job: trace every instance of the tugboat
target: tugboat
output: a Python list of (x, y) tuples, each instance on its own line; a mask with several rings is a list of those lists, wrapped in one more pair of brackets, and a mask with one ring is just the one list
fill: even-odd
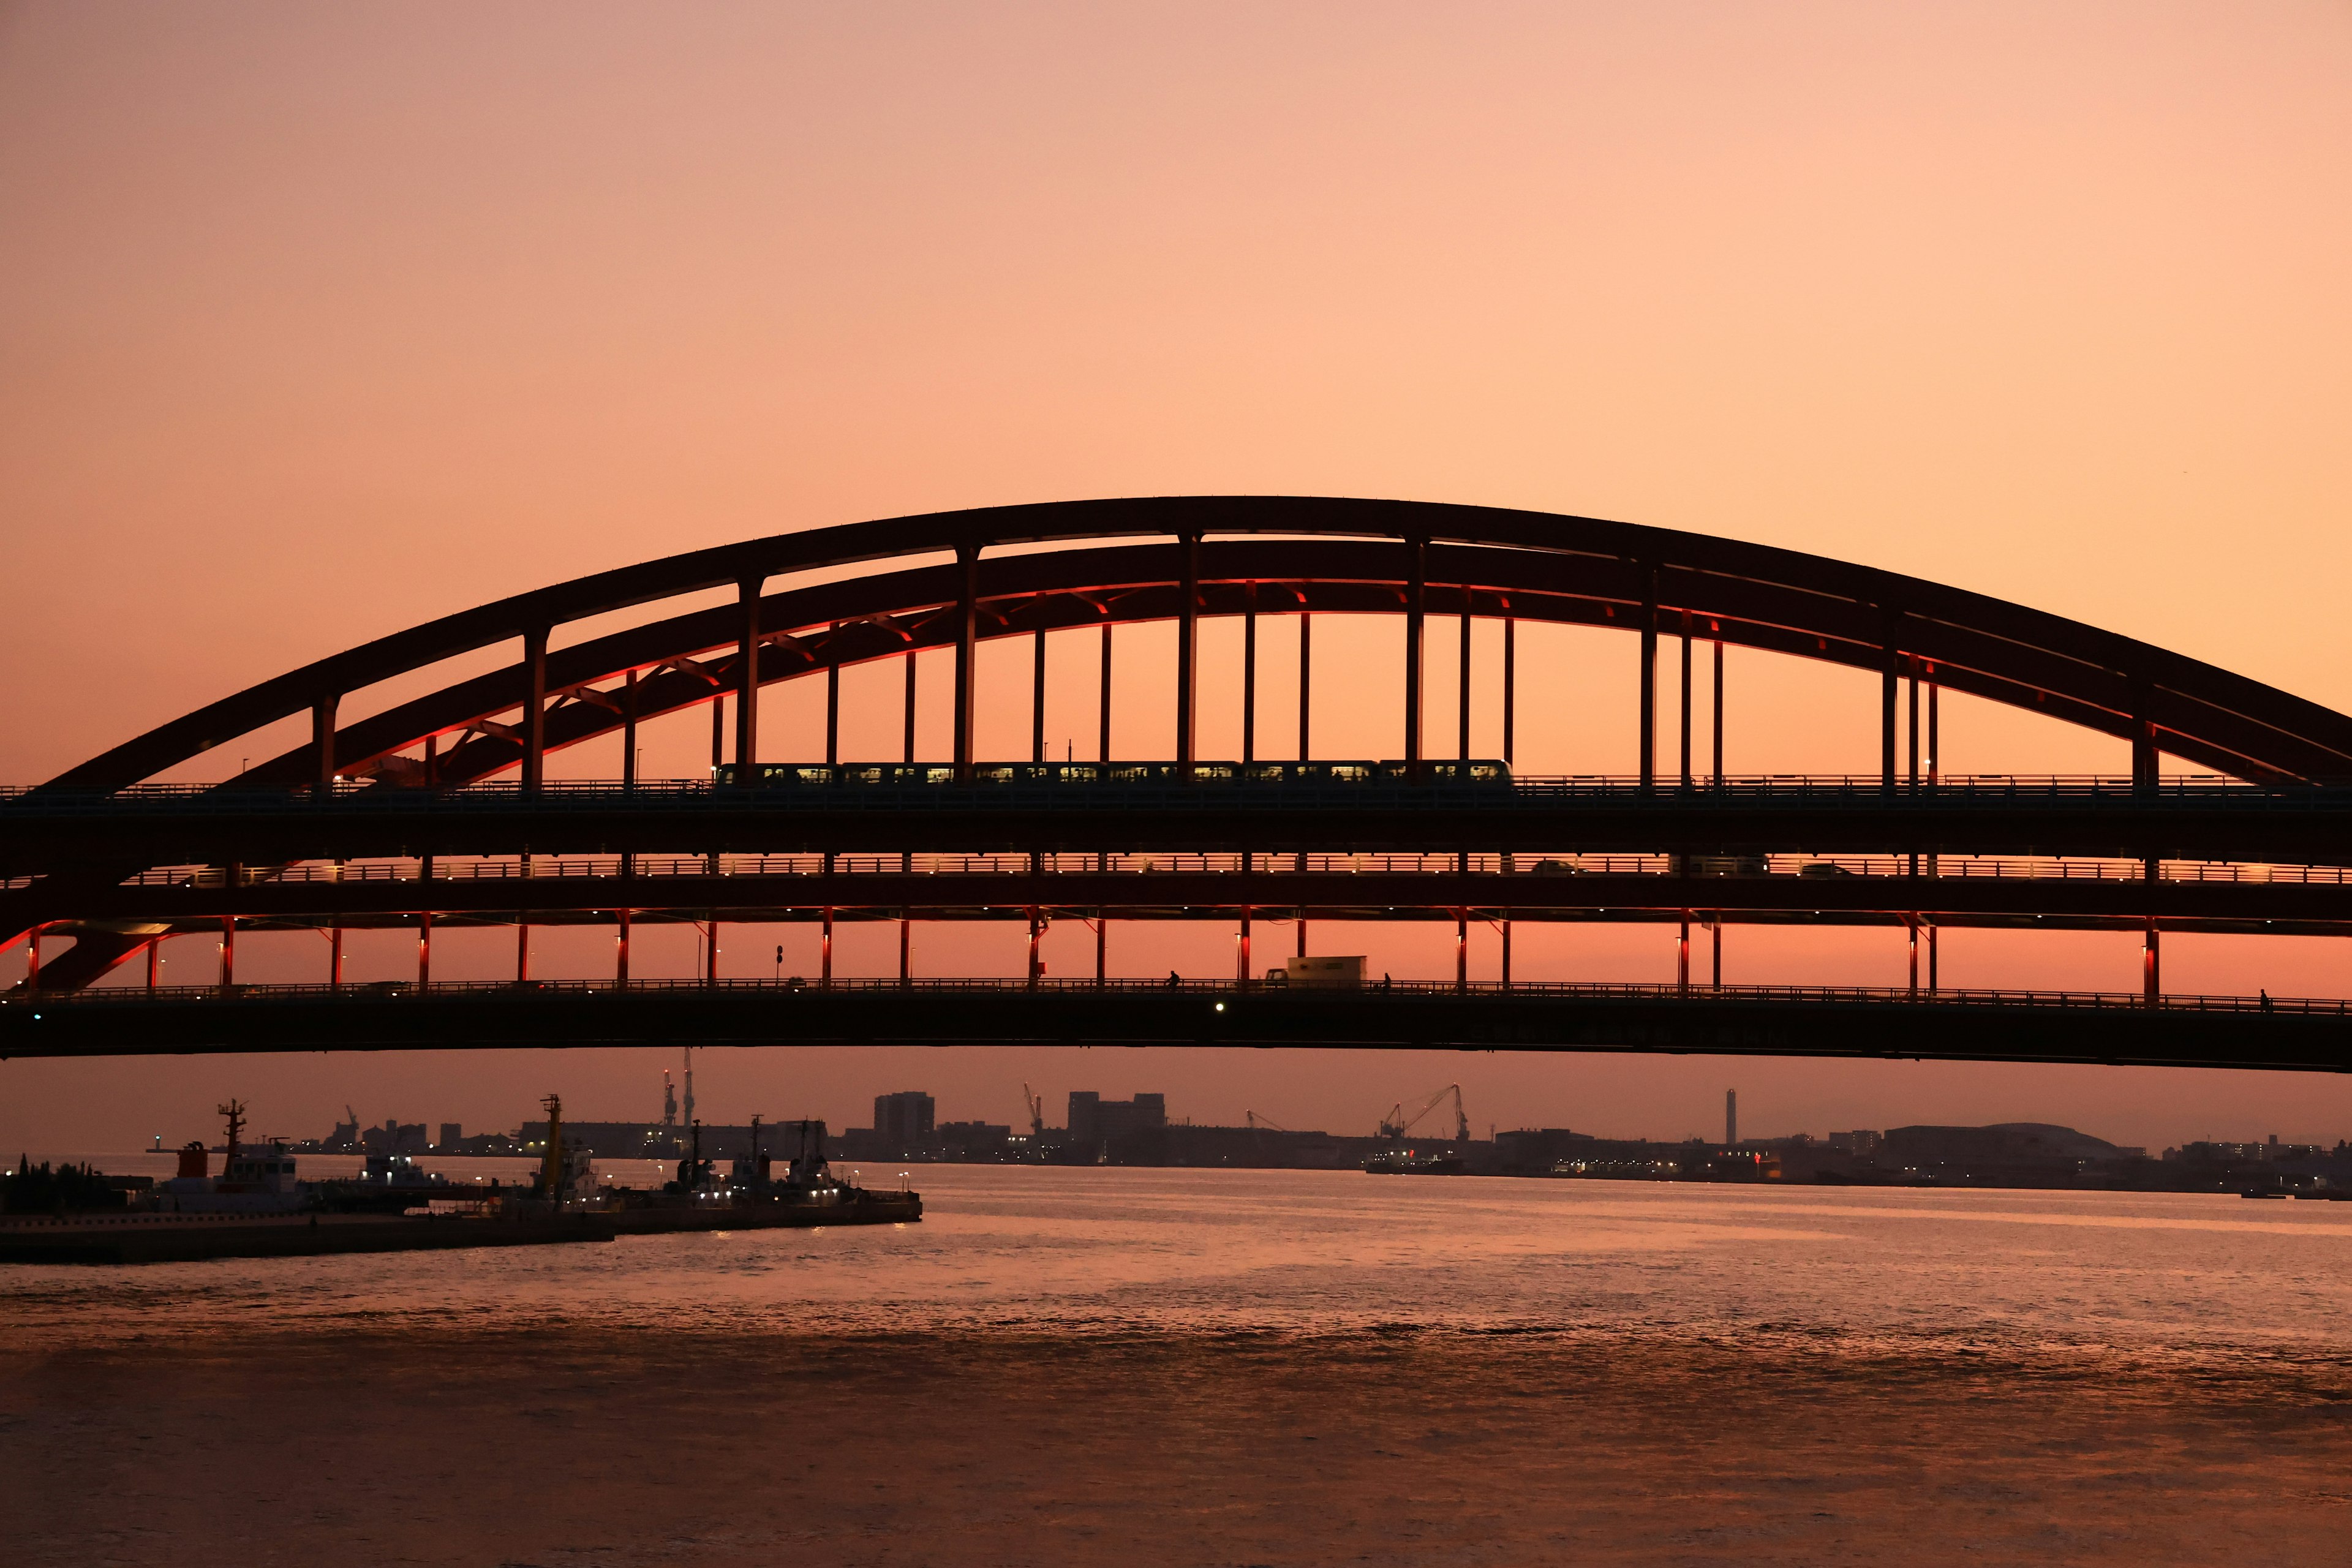
[(148, 1202), (152, 1208), (165, 1213), (268, 1215), (295, 1213), (309, 1206), (310, 1199), (305, 1185), (296, 1178), (296, 1158), (278, 1143), (265, 1151), (244, 1148), (245, 1104), (233, 1099), (216, 1109), (226, 1120), (225, 1159), (219, 1177), (208, 1173), (209, 1153), (201, 1142), (193, 1142), (179, 1151), (179, 1172), (175, 1177), (156, 1184)]

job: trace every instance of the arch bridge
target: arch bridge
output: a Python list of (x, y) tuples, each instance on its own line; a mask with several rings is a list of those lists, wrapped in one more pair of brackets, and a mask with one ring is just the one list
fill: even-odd
[[(0, 1005), (0, 1052), (83, 1051), (618, 1038), (1115, 1038), (1181, 1037), (1389, 1043), (1982, 1054), (1989, 1026), (2014, 1055), (2336, 1066), (2351, 1036), (2337, 1004), (2172, 997), (2160, 983), (2164, 931), (2352, 933), (2352, 719), (2208, 664), (2022, 605), (1842, 562), (1698, 534), (1495, 509), (1314, 498), (1163, 498), (1000, 508), (854, 524), (702, 550), (540, 589), (383, 637), (222, 699), (0, 802), (0, 944), (28, 947), (28, 978)], [(1864, 778), (1745, 779), (1723, 768), (1722, 648), (1753, 647), (1872, 672), (1878, 679), (1878, 773)], [(1547, 780), (1514, 773), (1523, 622), (1620, 628), (1636, 639), (1637, 773)], [(1457, 933), (1455, 984), (1383, 997), (1275, 994), (1252, 962), (1254, 928), (1338, 918), (1451, 919)], [(1738, 991), (1693, 971), (1691, 933), (1753, 922), (1880, 924), (1909, 931), (1911, 983), (1888, 993)], [(1948, 925), (2132, 931), (2143, 939), (2141, 982), (2124, 996), (1979, 996), (1941, 986), (1936, 937)], [(1318, 756), (1311, 705), (1315, 617), (1373, 613), (1402, 620), (1399, 754), (1365, 760)], [(1939, 698), (1950, 689), (2126, 741), (2129, 774), (2089, 779), (1951, 778), (1940, 765)], [(1513, 984), (1509, 931), (1524, 921), (1639, 921), (1677, 927), (1677, 981), (1654, 990)], [(1109, 982), (1102, 931), (1133, 918), (1215, 919), (1236, 927), (1236, 975), (1198, 1009)], [(1171, 621), (1177, 643), (1171, 758), (1112, 756), (1114, 626)], [(916, 923), (942, 919), (1022, 920), (1031, 931), (1031, 973), (1010, 985), (914, 983), (908, 954)], [(1055, 764), (1045, 756), (1046, 637), (1099, 628), (1097, 757)], [(720, 922), (821, 923), (820, 995), (725, 982), (715, 969)], [(975, 749), (980, 643), (1031, 642), (1031, 754), (985, 759)], [(866, 763), (840, 756), (841, 671), (884, 659), (905, 668), (901, 754)], [(1200, 625), (1208, 616), (1242, 622), (1239, 757), (1198, 755)], [(432, 931), (471, 923), (517, 931), (515, 984), (486, 990), (431, 982)], [(238, 931), (318, 929), (331, 956), (316, 988), (237, 985)], [(781, 764), (761, 748), (759, 690), (796, 679), (825, 686), (822, 760)], [(566, 988), (531, 983), (530, 929), (586, 922), (614, 932), (611, 981)], [(638, 726), (696, 707), (711, 713), (711, 775), (685, 783), (635, 777)], [(257, 729), (308, 715), (308, 742), (212, 787), (149, 782)], [(418, 978), (392, 989), (343, 984), (341, 933), (386, 924), (417, 931)], [(707, 968), (686, 987), (629, 974), (630, 931), (646, 921), (702, 925)], [(877, 985), (830, 973), (836, 921), (896, 921), (901, 970)], [(515, 661), (356, 718), (342, 711), (353, 693), (509, 643)], [(1472, 757), (1473, 621), (1499, 622), (1500, 757)], [(916, 654), (952, 652), (950, 754), (916, 755)], [(1297, 618), (1297, 711), (1261, 712), (1257, 626), (1268, 616)], [(220, 934), (219, 984), (190, 991), (154, 984), (157, 944), (185, 931)], [(1040, 931), (1074, 917), (1097, 930), (1096, 981), (1046, 982), (1035, 963)], [(1460, 639), (1455, 734), (1425, 732), (1430, 620)], [(610, 737), (622, 742), (619, 779), (552, 781), (551, 753)], [(733, 597), (557, 645), (567, 626), (719, 589)], [(1471, 984), (1466, 934), (1478, 922), (1503, 933), (1500, 982)], [(2164, 775), (2166, 754), (2207, 773)]]

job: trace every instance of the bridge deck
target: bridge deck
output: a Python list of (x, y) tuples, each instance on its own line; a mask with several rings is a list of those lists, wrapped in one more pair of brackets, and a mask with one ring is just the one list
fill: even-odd
[(2152, 1005), (2130, 994), (1784, 987), (1398, 984), (1331, 990), (1163, 981), (1060, 982), (977, 979), (913, 981), (456, 984), (92, 991), (0, 1000), (0, 1058), (354, 1049), (427, 1049), (622, 1045), (1088, 1044), (1627, 1051), (2128, 1064), (2337, 1071), (2352, 1068), (2352, 1004), (2333, 1000), (2170, 994)]

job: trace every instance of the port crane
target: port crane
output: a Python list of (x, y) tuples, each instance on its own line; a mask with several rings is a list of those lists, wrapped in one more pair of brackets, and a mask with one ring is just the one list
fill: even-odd
[(1251, 1110), (1245, 1110), (1245, 1119), (1248, 1126), (1253, 1130), (1264, 1130), (1287, 1133), (1291, 1130)]
[(1033, 1138), (1042, 1140), (1045, 1131), (1042, 1097), (1032, 1092), (1030, 1086), (1024, 1082), (1023, 1086), (1024, 1099), (1031, 1127)]
[(1409, 1135), (1412, 1128), (1450, 1096), (1453, 1098), (1455, 1119), (1454, 1141), (1464, 1142), (1469, 1141), (1469, 1129), (1459, 1084), (1455, 1082), (1433, 1092), (1409, 1117), (1404, 1114), (1403, 1105), (1401, 1100), (1379, 1124), (1379, 1136), (1400, 1141)]

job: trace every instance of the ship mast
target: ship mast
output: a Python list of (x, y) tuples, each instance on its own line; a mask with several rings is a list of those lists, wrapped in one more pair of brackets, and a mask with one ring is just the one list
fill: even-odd
[(225, 1174), (236, 1159), (239, 1152), (242, 1130), (245, 1124), (245, 1107), (241, 1101), (233, 1099), (216, 1107), (216, 1113), (226, 1118), (226, 1154), (223, 1169)]

